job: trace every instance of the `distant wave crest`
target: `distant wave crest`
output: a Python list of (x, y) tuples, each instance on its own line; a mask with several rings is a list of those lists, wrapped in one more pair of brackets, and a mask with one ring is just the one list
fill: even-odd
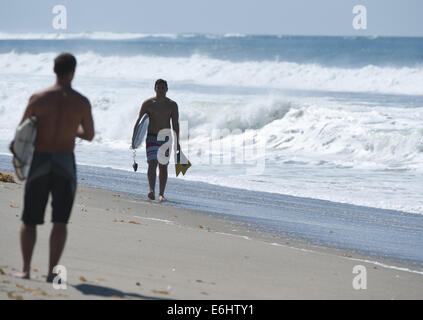
[(65, 32), (49, 33), (9, 33), (0, 31), (0, 40), (50, 40), (73, 39), (107, 40), (126, 40), (148, 38), (148, 37), (155, 38), (168, 38), (172, 39), (183, 38), (189, 38), (199, 36), (203, 36), (210, 39), (231, 38), (238, 38), (245, 37), (245, 34), (237, 33), (228, 33), (220, 35), (218, 34), (204, 34), (206, 35), (191, 33), (141, 33), (121, 32), (123, 33), (115, 32), (89, 32), (69, 33)]
[[(393, 93), (398, 94), (423, 95), (423, 66), (409, 67), (383, 67), (370, 65), (360, 68), (354, 68), (327, 67), (318, 64), (277, 61), (257, 61), (235, 62), (210, 58), (202, 55), (194, 55), (187, 57), (163, 57), (143, 55), (131, 56), (104, 56), (91, 52), (77, 55), (78, 61), (78, 74), (82, 76), (143, 80), (147, 80), (164, 77), (171, 81), (181, 81), (207, 85), (265, 88), (361, 92)], [(51, 66), (56, 53), (50, 52), (36, 54), (26, 53), (11, 52), (0, 54), (0, 74), (28, 73), (51, 74)]]

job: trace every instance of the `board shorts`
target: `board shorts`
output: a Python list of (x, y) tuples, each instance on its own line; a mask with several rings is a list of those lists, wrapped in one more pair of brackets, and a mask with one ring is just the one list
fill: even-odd
[[(165, 140), (163, 141), (158, 141), (157, 138), (157, 134), (148, 134), (146, 138), (146, 148), (147, 162), (153, 160), (158, 160), (159, 156), (158, 155), (160, 147), (164, 144), (169, 141), (169, 136), (166, 136)], [(160, 164), (167, 165), (169, 161), (170, 153), (170, 148), (168, 148), (160, 155), (163, 160), (161, 162), (160, 160)]]
[(76, 189), (76, 171), (75, 158), (73, 153), (56, 153), (34, 152), (30, 170), (25, 187), (24, 204), (24, 208), (21, 221), (25, 224), (43, 224), (46, 207), (48, 200), (50, 192), (52, 196), (52, 217), (51, 222), (56, 223), (68, 223), (74, 201)]

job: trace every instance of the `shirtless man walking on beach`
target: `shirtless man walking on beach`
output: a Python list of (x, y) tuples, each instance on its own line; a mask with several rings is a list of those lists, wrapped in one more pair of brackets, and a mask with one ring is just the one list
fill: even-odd
[[(146, 149), (148, 165), (148, 178), (150, 189), (148, 195), (148, 199), (155, 200), (155, 187), (157, 166), (159, 166), (159, 194), (158, 201), (165, 201), (164, 195), (168, 174), (168, 166), (171, 148), (167, 149), (164, 157), (158, 157), (158, 153), (161, 146), (168, 142), (170, 133), (171, 124), (177, 140), (177, 150), (180, 151), (179, 138), (179, 124), (178, 120), (179, 116), (177, 103), (165, 96), (168, 90), (167, 82), (161, 78), (155, 82), (155, 88), (156, 96), (146, 100), (142, 105), (139, 115), (134, 127), (133, 136), (134, 137), (136, 129), (144, 114), (149, 114), (149, 123), (148, 132), (146, 140)], [(168, 130), (168, 135), (165, 140), (161, 141), (158, 138), (158, 134), (163, 129)]]
[(23, 272), (16, 275), (22, 278), (30, 279), (30, 266), (32, 255), (36, 240), (36, 225), (44, 223), (45, 210), (50, 192), (52, 196), (52, 221), (53, 225), (50, 237), (50, 251), (47, 281), (52, 282), (55, 276), (53, 269), (58, 263), (64, 248), (67, 234), (67, 225), (72, 209), (76, 188), (76, 168), (74, 156), (75, 137), (91, 141), (94, 136), (94, 127), (89, 100), (76, 91), (72, 89), (71, 85), (76, 67), (76, 58), (70, 54), (64, 53), (55, 58), (54, 71), (57, 77), (55, 85), (32, 95), (30, 99), (23, 117), (21, 123), (28, 117), (35, 116), (37, 120), (37, 134), (31, 167), (25, 187), (24, 206), (20, 236), (23, 259)]

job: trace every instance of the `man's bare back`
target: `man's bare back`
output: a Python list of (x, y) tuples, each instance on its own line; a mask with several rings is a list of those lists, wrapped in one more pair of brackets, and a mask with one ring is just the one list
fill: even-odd
[(94, 135), (94, 129), (93, 120), (91, 114), (91, 106), (88, 99), (70, 87), (62, 86), (56, 85), (34, 94), (30, 99), (22, 121), (31, 115), (37, 117), (37, 136), (35, 144), (35, 151), (40, 152), (73, 152), (75, 144), (75, 137), (79, 137), (90, 141)]
[(67, 224), (69, 220), (74, 202), (77, 185), (75, 155), (74, 157), (75, 136), (91, 141), (94, 136), (94, 127), (89, 100), (71, 88), (71, 83), (75, 73), (77, 60), (71, 53), (62, 53), (54, 59), (54, 71), (56, 75), (56, 85), (36, 93), (31, 97), (21, 122), (31, 116), (37, 117), (37, 135), (30, 169), (25, 186), (24, 205), (20, 238), (23, 261), (22, 272), (16, 274), (17, 277), (29, 279), (30, 277), (32, 255), (36, 240), (36, 226), (44, 223), (46, 207), (49, 198), (51, 195), (52, 219), (53, 226), (50, 237), (50, 245), (49, 266), (46, 281), (52, 283), (56, 276), (55, 266), (57, 266), (65, 245), (67, 232)]

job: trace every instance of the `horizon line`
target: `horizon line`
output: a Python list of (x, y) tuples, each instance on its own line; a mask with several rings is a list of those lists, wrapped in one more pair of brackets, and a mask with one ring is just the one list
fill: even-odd
[[(300, 37), (353, 37), (372, 38), (370, 37), (379, 38), (383, 37), (396, 38), (423, 38), (423, 35), (399, 35), (377, 34), (311, 34), (301, 33), (297, 34), (287, 33), (253, 33), (231, 32), (218, 33), (212, 32), (147, 32), (125, 31), (83, 30), (85, 31), (55, 31), (51, 32), (47, 31), (8, 31), (0, 30), (0, 35), (33, 35), (66, 36), (66, 34), (70, 35), (87, 34), (100, 34), (123, 35), (128, 34), (136, 37), (137, 35), (144, 36), (160, 36), (191, 35), (214, 36), (238, 37), (259, 36), (291, 37), (289, 36)], [(7, 40), (0, 37), (0, 40)]]

